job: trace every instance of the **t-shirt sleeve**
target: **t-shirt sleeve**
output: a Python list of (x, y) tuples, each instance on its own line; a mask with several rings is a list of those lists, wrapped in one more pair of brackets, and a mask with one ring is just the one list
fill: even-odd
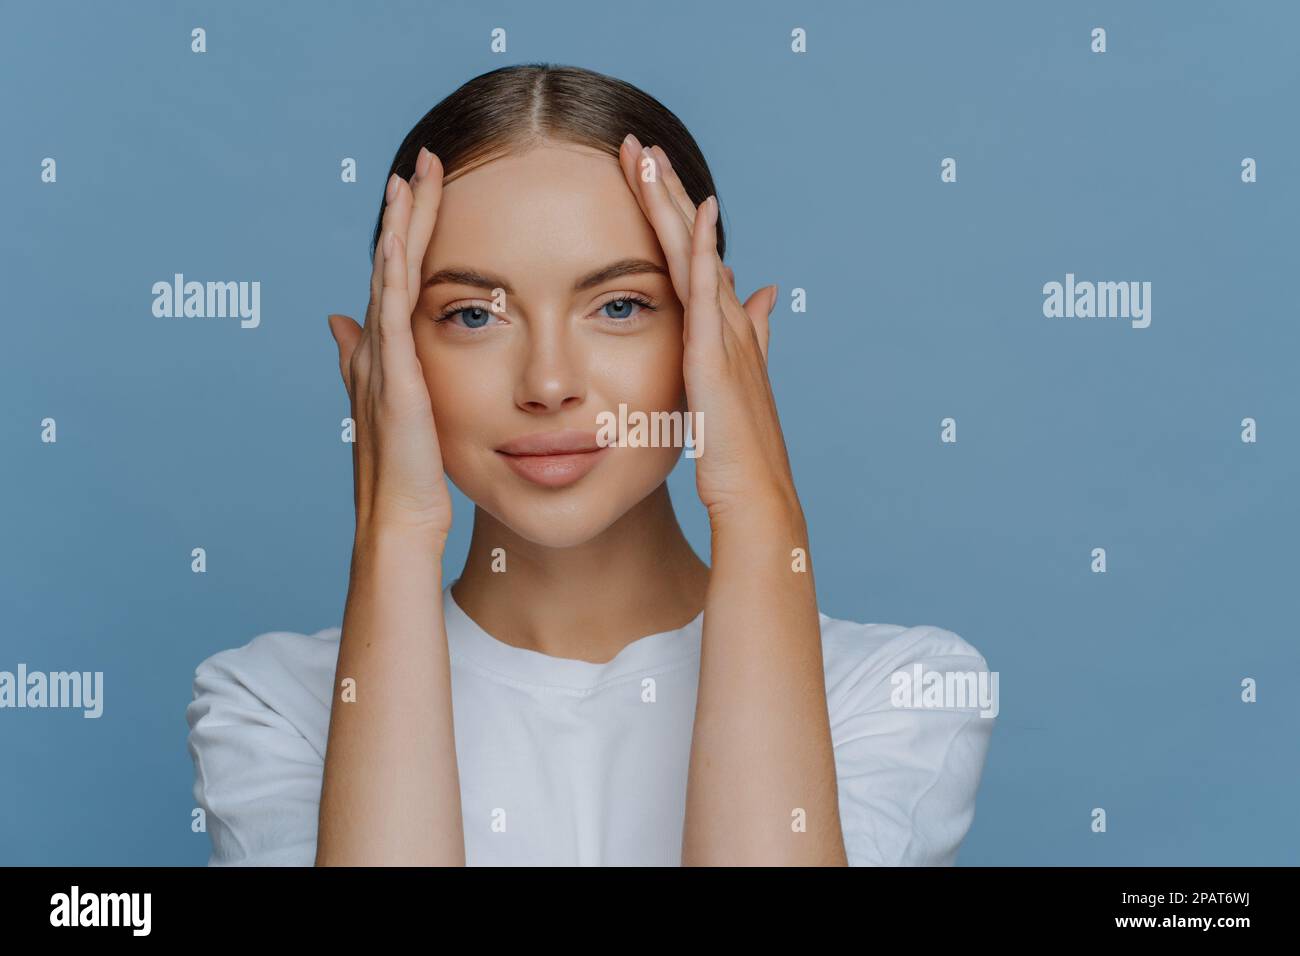
[(997, 684), (982, 655), (957, 635), (937, 627), (891, 628), (896, 632), (873, 650), (864, 638), (870, 629), (889, 626), (848, 624), (830, 638), (837, 663), (828, 673), (828, 699), (836, 764), (841, 822), (849, 866), (935, 866), (955, 864), (958, 849), (973, 822), (976, 797), (997, 713)]
[[(314, 866), (323, 759), (316, 746), (305, 737), (294, 720), (294, 676), (283, 672), (283, 648), (274, 646), (277, 635), (262, 635), (247, 646), (215, 654), (196, 668), (192, 702), (187, 706), (188, 746), (195, 768), (194, 799), (203, 810), (212, 847), (209, 866)], [(299, 641), (311, 639), (299, 635), (286, 635)]]

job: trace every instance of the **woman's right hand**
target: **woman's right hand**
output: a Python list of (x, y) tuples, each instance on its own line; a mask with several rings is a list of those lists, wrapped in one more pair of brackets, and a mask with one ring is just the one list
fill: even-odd
[(364, 328), (346, 315), (332, 314), (327, 318), (339, 351), (340, 370), (351, 403), (354, 432), (354, 500), (358, 531), (398, 529), (427, 533), (444, 542), (451, 526), (452, 506), (441, 457), (430, 397), (414, 345), (410, 317), (420, 294), (422, 264), (434, 227), (442, 190), (443, 169), (438, 157), (422, 147), (410, 185), (396, 172), (390, 177), (379, 245), (375, 252)]

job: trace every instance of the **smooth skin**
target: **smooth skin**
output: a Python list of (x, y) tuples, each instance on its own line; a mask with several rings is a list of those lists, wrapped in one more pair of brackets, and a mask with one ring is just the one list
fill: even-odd
[[(329, 318), (358, 429), (354, 454), (357, 530), (337, 679), (356, 678), (356, 702), (333, 706), (321, 802), (317, 864), (465, 863), (439, 569), (452, 515), (444, 473), (477, 503), (470, 552), (454, 591), (458, 604), (497, 639), (556, 656), (603, 661), (640, 636), (682, 626), (704, 610), (699, 692), (691, 751), (682, 850), (683, 865), (844, 865), (813, 573), (792, 571), (792, 549), (807, 548), (807, 535), (767, 375), (768, 319), (776, 287), (761, 288), (742, 305), (716, 250), (716, 198), (693, 205), (662, 150), (627, 137), (616, 165), (600, 151), (556, 142), (501, 156), (446, 179), (437, 157), (422, 149), (411, 185), (393, 176), (364, 327), (339, 314)], [(563, 428), (595, 429), (595, 414), (623, 403), (643, 410), (688, 408), (706, 420), (704, 454), (696, 460), (697, 490), (710, 518), (713, 568), (701, 563), (681, 534), (664, 482), (681, 449), (614, 448), (588, 476), (561, 490), (537, 487), (508, 471), (493, 448), (517, 435)], [(602, 311), (633, 296), (655, 303), (631, 321)], [(613, 261), (643, 263), (577, 290), (576, 281)], [(489, 322), (472, 329), (458, 320), (495, 302)], [(505, 548), (509, 573), (491, 573), (492, 549)], [(445, 269), (456, 275), (429, 285)]]
[(441, 596), (441, 563), (452, 513), (431, 406), (411, 337), (411, 304), (420, 276), (407, 268), (406, 243), (422, 249), (433, 229), (441, 186), (440, 168), (431, 176), (428, 158), (421, 156), (419, 188), (423, 202), (413, 211), (410, 187), (397, 177), (390, 181), (382, 247), (376, 254), (364, 328), (344, 316), (330, 317), (357, 432), (353, 450), (356, 523), (349, 590), (344, 613), (321, 794), (316, 863), (320, 865), (465, 865), (465, 854), (452, 714), (450, 668)]

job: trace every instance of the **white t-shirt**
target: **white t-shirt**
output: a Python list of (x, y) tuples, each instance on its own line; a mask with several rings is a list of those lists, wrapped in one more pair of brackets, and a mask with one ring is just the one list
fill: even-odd
[[(698, 683), (703, 612), (683, 628), (639, 638), (603, 664), (556, 657), (500, 642), (481, 628), (454, 602), (449, 583), (442, 594), (451, 665), (454, 724), (467, 865), (679, 865), (687, 774)], [(855, 623), (820, 615), (826, 689), (844, 840), (850, 865), (951, 865), (973, 819), (975, 800), (995, 718), (971, 696), (924, 701), (914, 679), (924, 671), (989, 673), (983, 656), (956, 634), (936, 627)], [(193, 792), (213, 844), (209, 865), (313, 866), (321, 786), (340, 630), (334, 627), (311, 634), (268, 631), (244, 646), (215, 653), (198, 666), (186, 715), (196, 776)], [(909, 708), (901, 684), (905, 673), (917, 692)]]

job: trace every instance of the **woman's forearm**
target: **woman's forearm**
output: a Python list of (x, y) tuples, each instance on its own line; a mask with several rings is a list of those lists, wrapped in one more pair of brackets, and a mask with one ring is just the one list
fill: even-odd
[(795, 547), (807, 554), (807, 535), (802, 513), (795, 504), (782, 502), (748, 509), (742, 522), (717, 522), (712, 533), (712, 568), (704, 612), (699, 690), (689, 767), (682, 865), (845, 865), (846, 859), (839, 819), (834, 758), (829, 726), (818, 611), (811, 566), (796, 571)]
[(340, 643), (322, 787), (316, 865), (465, 865), (465, 856), (459, 783), (454, 741), (450, 670), (441, 594), (442, 541), (412, 530), (358, 529)]

